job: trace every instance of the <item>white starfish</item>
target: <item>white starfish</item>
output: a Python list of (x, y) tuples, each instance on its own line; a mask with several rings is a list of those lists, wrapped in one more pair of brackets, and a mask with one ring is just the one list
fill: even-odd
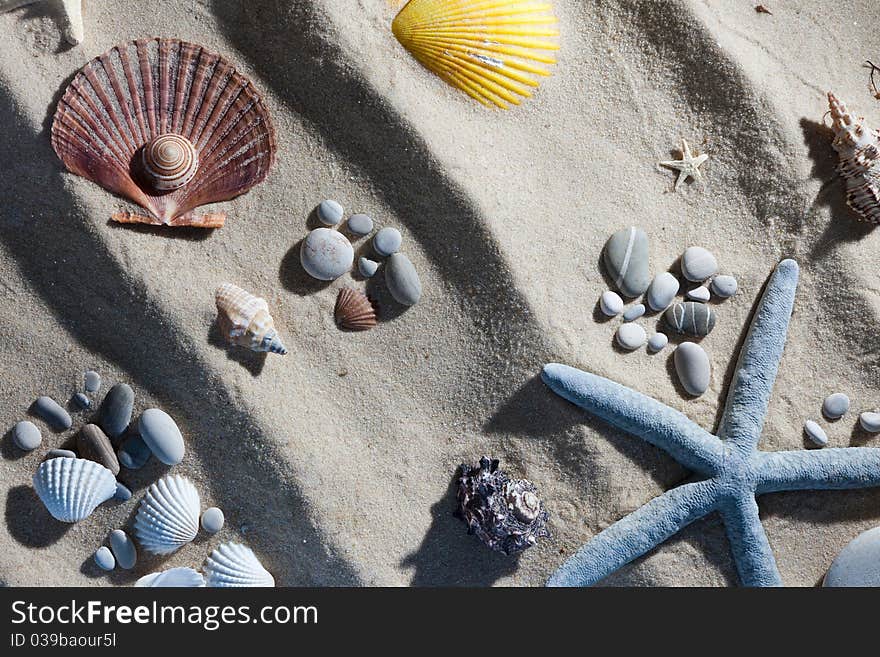
[(681, 186), (689, 176), (695, 180), (702, 180), (702, 174), (698, 168), (708, 159), (708, 155), (704, 154), (694, 157), (686, 141), (682, 138), (682, 159), (669, 161), (660, 161), (660, 165), (680, 171), (675, 186), (675, 191), (678, 191)]
[(0, 14), (22, 7), (40, 2), (49, 2), (60, 4), (63, 15), (61, 28), (65, 38), (71, 45), (76, 45), (82, 42), (84, 38), (84, 30), (82, 12), (82, 0), (0, 0)]

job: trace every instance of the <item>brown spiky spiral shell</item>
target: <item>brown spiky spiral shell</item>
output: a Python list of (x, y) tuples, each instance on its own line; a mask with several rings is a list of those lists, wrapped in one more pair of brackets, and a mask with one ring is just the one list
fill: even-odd
[(880, 131), (870, 128), (863, 118), (853, 115), (842, 101), (829, 91), (828, 100), (834, 138), (832, 144), (839, 156), (838, 171), (844, 181), (848, 206), (853, 210), (860, 220), (876, 225), (880, 224)]
[[(152, 38), (121, 44), (91, 61), (74, 77), (58, 105), (51, 130), (53, 148), (68, 169), (147, 209), (156, 219), (143, 219), (127, 213), (119, 220), (184, 225), (210, 225), (210, 221), (190, 215), (194, 209), (205, 204), (229, 200), (245, 192), (265, 179), (274, 161), (276, 150), (274, 129), (266, 107), (250, 81), (222, 57), (192, 43), (166, 38)], [(185, 178), (180, 185), (158, 183), (145, 164), (150, 155), (143, 148), (168, 135), (177, 136), (186, 170), (177, 173)]]
[(376, 326), (377, 320), (375, 309), (368, 297), (361, 292), (348, 288), (343, 288), (338, 294), (334, 312), (335, 321), (341, 329), (353, 331), (366, 331)]

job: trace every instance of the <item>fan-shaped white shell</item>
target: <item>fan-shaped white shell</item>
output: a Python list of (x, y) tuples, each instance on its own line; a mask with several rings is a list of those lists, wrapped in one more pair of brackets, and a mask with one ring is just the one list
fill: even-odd
[(171, 475), (161, 479), (150, 487), (139, 507), (134, 526), (136, 536), (142, 548), (154, 554), (170, 554), (183, 545), (193, 540), (198, 533), (200, 513), (200, 497), (194, 485), (183, 476)]
[(203, 568), (206, 577), (207, 587), (275, 587), (274, 577), (264, 568), (251, 549), (243, 545), (235, 543), (224, 543), (214, 550), (207, 559)]
[(135, 587), (205, 587), (205, 580), (202, 574), (192, 568), (186, 567), (178, 567), (146, 575), (137, 580)]
[(47, 460), (42, 463), (33, 477), (33, 485), (39, 497), (53, 517), (63, 522), (74, 523), (84, 519), (90, 515), (98, 505), (114, 496), (116, 491), (116, 480), (111, 471), (100, 464), (90, 460), (66, 457)]

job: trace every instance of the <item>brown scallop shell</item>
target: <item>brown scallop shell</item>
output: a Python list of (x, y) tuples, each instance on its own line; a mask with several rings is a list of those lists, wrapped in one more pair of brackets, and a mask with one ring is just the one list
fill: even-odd
[(342, 329), (352, 331), (366, 331), (376, 326), (377, 322), (376, 312), (369, 298), (361, 292), (348, 288), (343, 288), (339, 293), (336, 303), (334, 313), (336, 323)]
[[(175, 39), (152, 38), (121, 44), (88, 63), (73, 79), (58, 105), (51, 131), (53, 148), (68, 169), (145, 208), (152, 216), (146, 217), (126, 212), (114, 215), (115, 221), (210, 227), (221, 226), (226, 215), (197, 216), (191, 211), (205, 204), (230, 200), (246, 192), (265, 179), (276, 157), (275, 132), (266, 107), (250, 81), (236, 70), (227, 60), (196, 45)], [(198, 156), (198, 169), (187, 183), (167, 192), (154, 188), (143, 168), (143, 147), (162, 135), (177, 134), (192, 144)]]

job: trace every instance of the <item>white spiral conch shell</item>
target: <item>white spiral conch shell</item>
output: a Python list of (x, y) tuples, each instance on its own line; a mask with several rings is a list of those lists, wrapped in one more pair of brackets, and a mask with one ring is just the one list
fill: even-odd
[(265, 299), (255, 296), (231, 283), (224, 283), (215, 291), (215, 299), (220, 318), (220, 327), (228, 342), (248, 348), (256, 352), (269, 352), (283, 355), (289, 352), (279, 337)]
[(141, 547), (154, 554), (169, 554), (193, 540), (198, 532), (201, 507), (199, 495), (194, 485), (183, 476), (171, 475), (163, 478), (151, 486), (140, 504), (134, 525), (135, 534)]
[(84, 459), (64, 457), (43, 461), (33, 476), (33, 484), (37, 494), (51, 515), (62, 522), (75, 523), (88, 517), (98, 505), (114, 496), (116, 491), (116, 480), (111, 471), (99, 463)]
[(142, 152), (142, 162), (148, 181), (157, 191), (169, 191), (181, 188), (192, 180), (198, 169), (199, 160), (197, 151), (191, 142), (183, 136), (175, 134), (164, 134), (152, 140), (145, 145)]
[(860, 220), (875, 224), (880, 224), (880, 131), (866, 127), (863, 118), (857, 118), (849, 112), (844, 104), (830, 91), (828, 97), (834, 135), (833, 146), (839, 155), (838, 171), (845, 181), (848, 206), (857, 214)]
[(178, 587), (182, 588), (205, 587), (206, 583), (203, 575), (194, 569), (187, 567), (178, 567), (146, 575), (137, 580), (134, 587), (163, 587), (167, 588)]
[(207, 559), (203, 568), (208, 587), (275, 587), (275, 581), (273, 577), (261, 564), (251, 549), (243, 545), (235, 543), (224, 543), (214, 550)]

